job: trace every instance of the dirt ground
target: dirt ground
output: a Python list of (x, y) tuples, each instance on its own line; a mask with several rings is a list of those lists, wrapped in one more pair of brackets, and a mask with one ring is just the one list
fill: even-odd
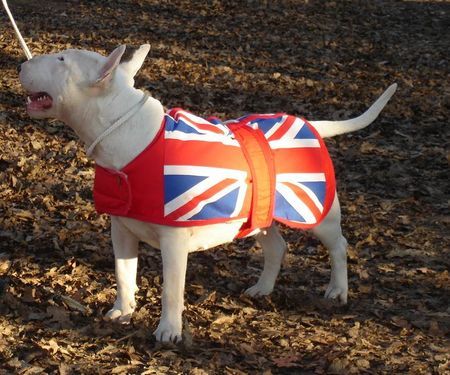
[(120, 44), (152, 43), (152, 50), (137, 78), (137, 86), (148, 90), (168, 107), (180, 106), (202, 115), (231, 118), (250, 112), (286, 112), (312, 119), (339, 119), (359, 115), (390, 83), (397, 82), (400, 87), (377, 121), (366, 130), (326, 140), (334, 160), (343, 212), (343, 228), (349, 243), (349, 304), (342, 307), (322, 299), (330, 274), (327, 251), (308, 233), (282, 228), (290, 249), (272, 295), (258, 300), (245, 297), (241, 292), (256, 281), (261, 269), (262, 254), (252, 239), (241, 240), (213, 250), (190, 255), (187, 279), (184, 345), (160, 348), (152, 336), (160, 315), (161, 265), (160, 252), (143, 245), (139, 260), (137, 311), (130, 326), (116, 326), (101, 319), (114, 300), (114, 274), (108, 217), (96, 215), (92, 201), (93, 164), (71, 130), (56, 121), (35, 121), (27, 116), (16, 68), (24, 58), (4, 12), (0, 14), (0, 374), (315, 374), (449, 374), (449, 303), (449, 97), (450, 1), (306, 1), (150, 1), (134, 0), (106, 1), (10, 1), (10, 6), (33, 53), (40, 54), (72, 47), (107, 53)]

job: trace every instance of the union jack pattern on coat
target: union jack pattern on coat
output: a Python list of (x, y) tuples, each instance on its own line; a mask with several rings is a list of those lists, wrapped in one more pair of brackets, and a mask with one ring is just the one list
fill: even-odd
[[(166, 113), (160, 133), (150, 146), (132, 162), (120, 171), (111, 171), (97, 166), (94, 194), (97, 209), (102, 212), (137, 218), (141, 220), (163, 224), (183, 226), (202, 225), (239, 219), (248, 221), (245, 233), (260, 226), (268, 226), (273, 219), (294, 227), (307, 228), (317, 225), (326, 215), (334, 198), (335, 186), (333, 167), (324, 143), (313, 127), (303, 119), (284, 114), (249, 115), (233, 120), (223, 122), (216, 118), (204, 119), (181, 109), (172, 109)], [(128, 188), (122, 188), (121, 205), (117, 199), (111, 199), (113, 195), (120, 196), (109, 188), (107, 180), (118, 173), (126, 176), (118, 177)], [(147, 186), (146, 194), (143, 187), (136, 187), (136, 184)]]

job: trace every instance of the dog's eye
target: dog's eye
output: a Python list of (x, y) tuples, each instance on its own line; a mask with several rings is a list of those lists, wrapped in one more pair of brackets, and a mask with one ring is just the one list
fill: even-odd
[(64, 57), (60, 56), (62, 57), (58, 57), (59, 62), (60, 61), (64, 61)]

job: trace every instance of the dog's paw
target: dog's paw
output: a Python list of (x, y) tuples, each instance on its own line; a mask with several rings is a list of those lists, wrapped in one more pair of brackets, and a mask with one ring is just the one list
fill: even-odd
[(341, 304), (343, 305), (347, 303), (348, 289), (348, 288), (341, 287), (334, 285), (330, 284), (325, 293), (325, 298), (328, 299), (336, 300)]
[(157, 341), (160, 342), (166, 343), (170, 342), (174, 343), (178, 343), (182, 341), (182, 324), (175, 324), (165, 321), (160, 321), (159, 325), (153, 334), (155, 335)]
[(134, 301), (127, 304), (123, 304), (122, 301), (116, 300), (113, 307), (105, 314), (104, 319), (110, 321), (114, 321), (121, 324), (129, 324), (133, 313), (135, 308), (135, 303)]
[(112, 309), (111, 309), (105, 314), (104, 319), (109, 321), (113, 321), (122, 324), (129, 324), (131, 320), (132, 314), (132, 312), (125, 314), (119, 309), (113, 307)]
[(273, 285), (265, 285), (264, 283), (260, 283), (258, 282), (253, 286), (249, 288), (244, 293), (252, 297), (256, 297), (269, 295), (273, 290)]

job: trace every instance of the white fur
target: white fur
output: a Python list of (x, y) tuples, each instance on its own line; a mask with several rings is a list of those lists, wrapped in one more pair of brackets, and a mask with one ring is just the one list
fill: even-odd
[[(135, 53), (130, 61), (118, 64), (125, 48), (119, 46), (108, 58), (89, 51), (67, 50), (60, 53), (35, 57), (22, 65), (20, 80), (26, 91), (33, 92), (45, 91), (53, 97), (53, 108), (29, 115), (39, 118), (50, 117), (58, 118), (74, 129), (84, 143), (88, 145), (113, 122), (141, 99), (143, 92), (133, 87), (134, 76), (141, 66), (149, 49), (149, 45), (144, 45)], [(163, 263), (163, 287), (161, 320), (155, 332), (157, 340), (179, 342), (182, 336), (182, 313), (184, 306), (184, 286), (188, 253), (206, 249), (231, 241), (238, 233), (242, 222), (234, 222), (195, 227), (173, 227), (141, 222), (133, 219), (112, 216), (112, 238), (115, 257), (117, 288), (117, 298), (111, 310), (106, 314), (106, 318), (125, 323), (129, 321), (135, 307), (136, 278), (138, 242), (143, 241), (161, 250)], [(150, 98), (136, 115), (100, 143), (92, 153), (97, 164), (110, 168), (121, 169), (139, 154), (155, 136), (164, 114), (162, 105), (155, 98)], [(346, 241), (341, 232), (340, 222), (341, 216), (337, 194), (332, 208), (323, 222), (312, 231), (330, 251), (331, 261), (331, 278), (325, 296), (346, 303), (348, 291), (346, 257)], [(272, 291), (287, 247), (274, 224), (258, 233), (256, 238), (262, 247), (265, 258), (263, 271), (257, 283), (245, 292), (252, 296), (267, 295)], [(323, 137), (354, 130), (368, 125), (376, 117), (396, 89), (392, 85), (365, 115), (350, 122), (311, 122)]]
[(357, 118), (340, 121), (310, 121), (310, 124), (318, 131), (322, 138), (330, 137), (355, 131), (366, 127), (376, 119), (381, 111), (395, 92), (397, 88), (397, 84), (393, 84), (383, 93), (369, 109)]

